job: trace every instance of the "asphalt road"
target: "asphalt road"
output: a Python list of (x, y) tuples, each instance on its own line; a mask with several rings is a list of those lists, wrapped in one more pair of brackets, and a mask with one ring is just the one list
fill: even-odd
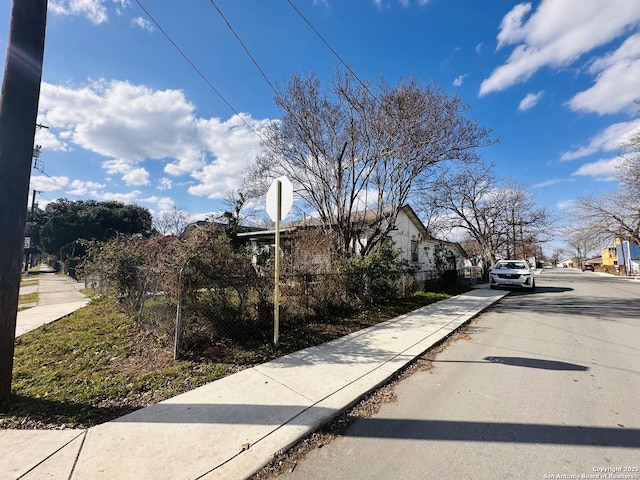
[(569, 269), (544, 270), (537, 280), (538, 290), (534, 294), (514, 292), (473, 322), (467, 339), (457, 340), (435, 358), (433, 371), (415, 373), (396, 387), (397, 403), (384, 405), (377, 416), (355, 422), (345, 436), (309, 453), (291, 474), (281, 475), (282, 479), (534, 479), (557, 478), (640, 478), (640, 282)]

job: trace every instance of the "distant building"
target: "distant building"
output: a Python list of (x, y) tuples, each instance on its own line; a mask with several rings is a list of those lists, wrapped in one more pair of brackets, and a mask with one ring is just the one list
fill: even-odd
[(610, 273), (618, 271), (618, 264), (617, 247), (620, 243), (620, 239), (616, 239), (614, 245), (610, 245), (605, 247), (601, 249), (602, 263), (602, 269), (605, 271)]
[(615, 247), (618, 261), (618, 267), (621, 274), (626, 275), (640, 275), (640, 248), (638, 244), (627, 241), (624, 241)]

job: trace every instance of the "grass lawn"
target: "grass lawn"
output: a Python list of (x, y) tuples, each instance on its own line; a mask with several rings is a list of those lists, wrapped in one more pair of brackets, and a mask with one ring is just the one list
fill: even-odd
[(114, 300), (106, 298), (95, 299), (86, 307), (65, 318), (23, 335), (16, 340), (11, 399), (0, 407), (0, 428), (49, 428), (86, 427), (108, 421), (137, 409), (153, 404), (261, 362), (267, 361), (303, 348), (328, 341), (464, 291), (445, 293), (419, 293), (410, 298), (365, 312), (353, 318), (327, 324), (309, 325), (304, 334), (282, 330), (280, 349), (265, 344), (252, 353), (239, 348), (225, 350), (224, 355), (215, 358), (195, 357), (188, 360), (173, 361), (172, 347), (159, 344), (156, 338), (142, 331), (130, 317), (120, 312)]
[[(19, 295), (18, 306), (18, 311), (26, 309), (31, 307), (38, 303), (39, 297), (38, 292), (33, 292), (31, 293)], [(37, 274), (34, 275), (30, 273), (30, 274), (22, 276), (20, 284), (20, 287), (28, 287), (35, 286), (39, 285), (39, 278)]]

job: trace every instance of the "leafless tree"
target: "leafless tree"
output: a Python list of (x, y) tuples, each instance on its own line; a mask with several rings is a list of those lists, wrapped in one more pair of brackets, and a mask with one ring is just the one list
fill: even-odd
[(153, 225), (160, 235), (180, 235), (190, 222), (189, 214), (187, 210), (183, 208), (173, 207), (173, 209), (161, 211), (153, 220)]
[(625, 152), (622, 157), (618, 172), (620, 187), (615, 191), (602, 194), (586, 196), (578, 199), (575, 213), (576, 219), (581, 225), (585, 225), (592, 234), (602, 238), (617, 238), (638, 244), (640, 236), (640, 132), (636, 132), (623, 147)]
[(411, 205), (416, 213), (422, 221), (431, 237), (436, 238), (441, 238), (449, 232), (449, 225), (450, 221), (448, 217), (449, 213), (432, 195), (418, 194), (413, 196)]
[(578, 225), (576, 226), (565, 228), (565, 241), (566, 247), (564, 250), (568, 255), (575, 259), (578, 263), (592, 255), (599, 252), (603, 244), (603, 239), (595, 234), (588, 226)]
[(622, 161), (619, 168), (619, 178), (622, 189), (630, 199), (636, 206), (640, 206), (640, 131), (636, 131), (629, 140), (622, 145), (622, 147), (625, 153), (622, 157)]
[(450, 214), (444, 218), (448, 220), (448, 229), (464, 229), (476, 244), (474, 247), (485, 268), (493, 264), (499, 255), (513, 258), (535, 256), (539, 243), (548, 240), (550, 229), (553, 223), (553, 217), (546, 209), (536, 207), (535, 200), (522, 184), (510, 180), (502, 181), (497, 178), (492, 166), (481, 162), (468, 163), (462, 169), (445, 171), (424, 194)]
[(477, 243), (476, 249), (485, 268), (494, 263), (505, 238), (504, 226), (500, 221), (503, 213), (504, 205), (498, 193), (497, 186), (498, 181), (491, 166), (478, 162), (469, 164), (460, 170), (444, 171), (431, 188), (424, 191), (424, 196), (429, 197), (438, 206), (450, 214), (445, 217), (448, 229), (463, 229)]
[[(294, 76), (285, 89), (275, 99), (283, 116), (267, 130), (263, 145), (265, 152), (259, 159), (253, 172), (254, 179), (274, 178), (284, 174), (293, 182), (297, 194), (318, 216), (325, 230), (336, 232), (339, 239), (338, 253), (352, 254), (363, 234), (367, 238), (359, 244), (363, 255), (375, 248), (395, 226), (398, 212), (417, 187), (427, 182), (435, 166), (446, 161), (468, 161), (476, 158), (475, 149), (493, 143), (489, 131), (463, 116), (466, 107), (458, 97), (450, 97), (433, 86), (421, 86), (415, 80), (401, 81), (392, 87), (382, 80), (375, 87), (355, 81), (349, 74), (337, 72), (332, 83), (325, 90), (315, 74)], [(363, 216), (356, 213), (366, 208), (372, 209), (376, 215), (367, 216), (367, 225), (362, 224)]]
[(536, 205), (534, 196), (529, 192), (524, 184), (508, 179), (501, 187), (504, 208), (502, 221), (505, 227), (506, 237), (505, 248), (507, 257), (518, 258), (527, 258), (537, 256), (540, 244), (551, 240), (551, 229), (555, 222), (553, 214), (547, 209)]

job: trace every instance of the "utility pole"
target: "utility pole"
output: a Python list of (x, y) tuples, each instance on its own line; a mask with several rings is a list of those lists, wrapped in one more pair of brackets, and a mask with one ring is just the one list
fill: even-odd
[(35, 210), (36, 202), (36, 194), (41, 193), (42, 193), (42, 191), (38, 191), (34, 189), (33, 188), (32, 195), (31, 212), (32, 217), (33, 215)]
[(18, 301), (31, 168), (44, 52), (47, 5), (47, 0), (13, 0), (12, 5), (9, 36), (2, 89), (0, 96), (0, 233), (0, 340), (0, 402), (7, 401), (10, 395), (13, 369), (13, 360)]

